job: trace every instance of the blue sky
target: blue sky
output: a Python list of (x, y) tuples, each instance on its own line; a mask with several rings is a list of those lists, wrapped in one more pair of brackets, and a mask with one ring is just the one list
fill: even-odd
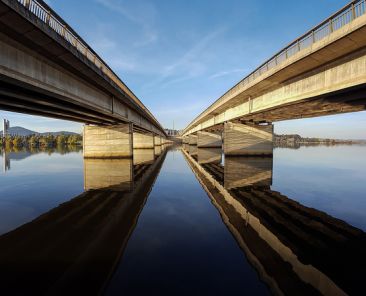
[[(171, 128), (174, 120), (176, 128), (183, 128), (197, 115), (232, 86), (264, 61), (291, 41), (345, 5), (349, 1), (341, 0), (309, 0), (305, 1), (269, 0), (228, 0), (222, 1), (204, 0), (79, 0), (49, 0), (50, 5), (88, 42), (145, 104), (165, 127)], [(366, 112), (276, 123), (276, 133), (298, 133), (305, 136), (348, 138), (366, 138)], [(0, 117), (8, 117), (13, 125), (21, 125), (38, 131), (55, 130), (66, 130), (81, 131), (81, 125), (57, 120), (0, 112)]]

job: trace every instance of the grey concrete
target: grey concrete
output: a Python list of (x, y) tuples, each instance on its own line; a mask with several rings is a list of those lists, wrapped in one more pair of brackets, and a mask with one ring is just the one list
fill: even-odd
[[(160, 124), (142, 103), (99, 57), (90, 47), (87, 52), (94, 55), (94, 59), (104, 63), (98, 66), (89, 55), (84, 55), (82, 50), (64, 38), (17, 1), (0, 0), (0, 94), (2, 98), (0, 104), (0, 109), (29, 114), (39, 115), (97, 125), (112, 125), (129, 122), (142, 129), (164, 137), (167, 136)], [(67, 26), (82, 44), (86, 44), (79, 35)], [(52, 14), (62, 23), (64, 22), (51, 10)]]

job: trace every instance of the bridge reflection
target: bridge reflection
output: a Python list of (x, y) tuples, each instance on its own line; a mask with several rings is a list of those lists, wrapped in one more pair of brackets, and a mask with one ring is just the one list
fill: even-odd
[[(366, 236), (364, 232), (342, 221), (315, 209), (306, 207), (276, 191), (269, 189), (272, 182), (272, 158), (226, 157), (224, 166), (215, 160), (211, 163), (207, 162), (201, 163), (196, 155), (182, 149), (188, 163), (220, 214), (224, 222), (233, 235), (249, 261), (256, 269), (260, 277), (270, 288), (274, 294), (303, 295), (355, 295), (364, 290), (364, 273), (366, 265)], [(200, 155), (200, 148), (196, 154)]]
[(150, 154), (136, 152), (136, 161), (120, 159), (110, 160), (94, 159), (86, 159), (84, 164), (85, 186), (86, 191), (78, 196), (42, 215), (30, 222), (0, 237), (0, 274), (1, 280), (0, 295), (91, 295), (100, 294), (106, 286), (122, 254), (159, 172), (166, 155), (164, 146), (159, 155), (150, 160)]

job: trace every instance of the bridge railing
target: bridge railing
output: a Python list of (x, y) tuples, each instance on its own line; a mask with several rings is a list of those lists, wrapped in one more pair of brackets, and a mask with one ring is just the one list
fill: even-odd
[(119, 87), (133, 99), (155, 122), (159, 125), (157, 121), (151, 113), (135, 95), (119, 78), (101, 58), (89, 47), (87, 43), (80, 38), (68, 25), (45, 4), (41, 1), (33, 0), (16, 0), (51, 28), (68, 42), (72, 45), (82, 54), (86, 57)]
[[(335, 31), (352, 22), (352, 21), (366, 13), (366, 0), (354, 0), (329, 18), (291, 43), (278, 53), (261, 65), (229, 90), (212, 104), (207, 110), (213, 108), (222, 101), (229, 97), (240, 89), (248, 84), (266, 72), (279, 65), (297, 53), (311, 46), (316, 42), (319, 41), (328, 36)], [(196, 118), (200, 118), (207, 111), (205, 111)], [(195, 120), (187, 127), (189, 127), (197, 120)]]

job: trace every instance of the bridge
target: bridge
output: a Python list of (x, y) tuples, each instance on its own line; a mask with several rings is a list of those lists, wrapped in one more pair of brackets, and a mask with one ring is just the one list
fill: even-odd
[(264, 155), (273, 153), (273, 122), (287, 120), (366, 110), (366, 7), (365, 0), (358, 0), (351, 2), (339, 11), (291, 43), (264, 63), (225, 93), (190, 123), (183, 131), (183, 142), (200, 147), (223, 147), (226, 155)]
[(84, 123), (84, 157), (132, 157), (132, 149), (137, 148), (153, 148), (164, 143), (167, 135), (161, 125), (146, 107), (86, 42), (59, 16), (43, 0), (0, 0), (0, 109), (10, 111), (74, 121)]

